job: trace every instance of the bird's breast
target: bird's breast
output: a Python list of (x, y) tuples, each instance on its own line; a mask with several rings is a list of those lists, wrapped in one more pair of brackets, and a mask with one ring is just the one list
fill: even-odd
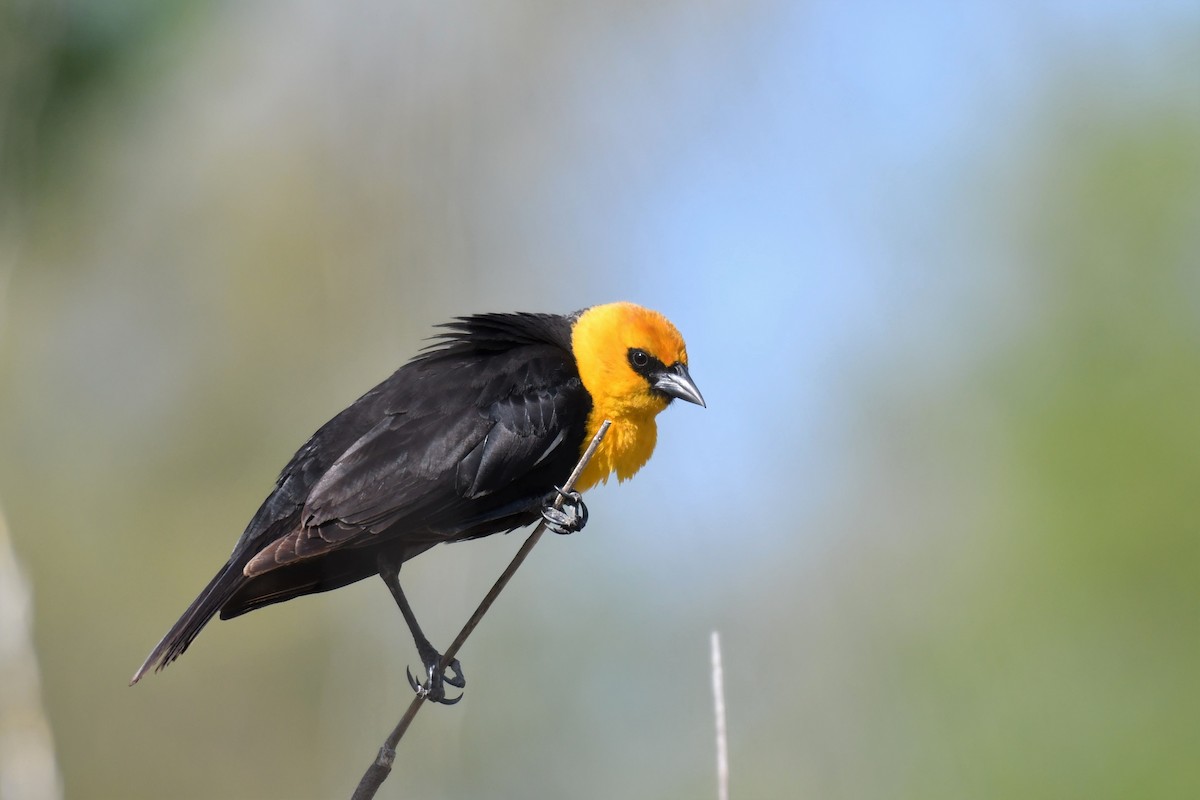
[[(576, 485), (576, 490), (583, 491), (607, 480), (614, 473), (620, 482), (629, 479), (646, 463), (652, 454), (656, 443), (657, 433), (656, 423), (653, 415), (611, 418), (612, 424)], [(583, 444), (584, 450), (597, 432), (605, 417), (594, 412), (589, 416), (587, 428), (588, 434)]]

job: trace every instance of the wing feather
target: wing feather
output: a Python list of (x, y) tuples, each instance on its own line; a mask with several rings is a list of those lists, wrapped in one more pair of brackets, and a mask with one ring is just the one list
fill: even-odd
[[(413, 545), (505, 530), (524, 524), (553, 484), (564, 479), (578, 455), (568, 443), (580, 443), (590, 402), (571, 361), (561, 349), (543, 346), (520, 347), (521, 359), (491, 358), (467, 371), (455, 360), (415, 362), (414, 369), (422, 372), (420, 381), (428, 391), (389, 403), (387, 412), (342, 452), (315, 482), (303, 502), (298, 526), (264, 547), (245, 567), (248, 576), (337, 549), (398, 540)], [(429, 397), (429, 387), (438, 387), (437, 397)]]

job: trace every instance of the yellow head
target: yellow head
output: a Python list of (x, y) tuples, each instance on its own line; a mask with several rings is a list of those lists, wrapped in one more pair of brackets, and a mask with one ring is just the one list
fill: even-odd
[(614, 425), (580, 482), (585, 488), (615, 472), (622, 481), (638, 470), (651, 455), (656, 439), (655, 418), (675, 397), (704, 406), (704, 400), (688, 373), (688, 358), (684, 340), (673, 324), (659, 313), (628, 302), (618, 302), (589, 308), (580, 315), (573, 328), (572, 347), (583, 385), (592, 398), (593, 408), (588, 424), (589, 439), (604, 419), (611, 419)]

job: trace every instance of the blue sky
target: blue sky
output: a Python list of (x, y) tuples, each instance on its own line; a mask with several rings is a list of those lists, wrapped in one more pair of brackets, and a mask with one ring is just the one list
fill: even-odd
[[(1114, 91), (1125, 82), (1153, 82), (1167, 77), (1176, 57), (1163, 49), (1164, 36), (1182, 25), (1196, 26), (1200, 15), (1189, 3), (920, 4), (828, 3), (770, 7), (723, 53), (704, 37), (690, 51), (686, 34), (678, 60), (691, 66), (638, 81), (636, 70), (613, 71), (615, 46), (599, 47), (602, 66), (584, 67), (576, 104), (587, 109), (606, 100), (625, 112), (603, 132), (584, 131), (580, 152), (599, 139), (610, 145), (605, 158), (578, 158), (565, 168), (558, 187), (578, 250), (595, 250), (609, 267), (593, 284), (636, 286), (637, 298), (669, 309), (690, 339), (695, 373), (711, 405), (701, 416), (674, 409), (663, 425), (663, 472), (710, 491), (744, 497), (763, 489), (761, 474), (748, 478), (743, 465), (774, 457), (780, 484), (799, 509), (820, 509), (841, 472), (852, 467), (858, 395), (873, 369), (907, 370), (930, 393), (964, 379), (961, 366), (990, 352), (1024, 320), (1018, 274), (1004, 263), (1014, 253), (980, 252), (977, 233), (995, 211), (986, 178), (1040, 134), (1046, 103), (1079, 76), (1112, 76)], [(727, 458), (716, 471), (676, 443), (705, 441)], [(652, 112), (657, 102), (669, 110), (671, 125), (658, 128)], [(624, 151), (648, 139), (658, 145), (650, 153)], [(577, 118), (604, 118), (592, 110)]]

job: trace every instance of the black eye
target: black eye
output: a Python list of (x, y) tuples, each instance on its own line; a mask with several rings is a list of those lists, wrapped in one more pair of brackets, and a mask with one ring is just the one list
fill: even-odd
[(645, 351), (638, 349), (631, 349), (629, 352), (629, 360), (632, 366), (637, 369), (642, 369), (649, 365), (650, 361), (650, 357)]

